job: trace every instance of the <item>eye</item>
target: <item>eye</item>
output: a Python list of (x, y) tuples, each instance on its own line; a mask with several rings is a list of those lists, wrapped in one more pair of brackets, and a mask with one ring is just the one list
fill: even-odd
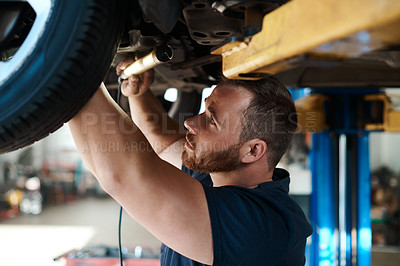
[(211, 115), (209, 121), (209, 122), (214, 125), (216, 125), (216, 124), (213, 117)]

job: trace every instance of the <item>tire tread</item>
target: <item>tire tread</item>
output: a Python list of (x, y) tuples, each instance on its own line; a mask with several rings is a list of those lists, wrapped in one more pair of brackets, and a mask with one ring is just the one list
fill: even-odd
[[(12, 123), (0, 121), (0, 153), (8, 152), (23, 147), (43, 138), (55, 131), (76, 114), (94, 93), (107, 72), (116, 51), (116, 44), (120, 37), (123, 18), (122, 0), (85, 0), (87, 5), (84, 11), (74, 39), (70, 46), (66, 56), (59, 65), (59, 70), (41, 90), (41, 94), (32, 98), (26, 105), (27, 112), (20, 112), (12, 117)], [(109, 18), (109, 12), (113, 13), (116, 17)], [(112, 6), (115, 10), (109, 11)]]

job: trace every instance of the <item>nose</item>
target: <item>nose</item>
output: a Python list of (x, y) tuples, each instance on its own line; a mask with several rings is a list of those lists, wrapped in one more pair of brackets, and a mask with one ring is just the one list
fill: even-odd
[(199, 121), (198, 119), (199, 115), (196, 116), (191, 118), (190, 118), (184, 121), (184, 126), (188, 129), (190, 133), (194, 134), (198, 134), (199, 132)]

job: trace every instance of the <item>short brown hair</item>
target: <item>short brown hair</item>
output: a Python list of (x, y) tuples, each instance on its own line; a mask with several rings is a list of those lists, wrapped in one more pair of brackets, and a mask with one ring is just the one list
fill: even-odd
[(249, 80), (236, 80), (222, 79), (220, 84), (230, 85), (247, 90), (252, 93), (253, 97), (250, 103), (243, 114), (242, 121), (242, 127), (240, 135), (240, 141), (244, 142), (256, 138), (262, 139), (267, 145), (267, 157), (269, 168), (276, 166), (287, 149), (297, 128), (297, 115), (294, 103), (290, 93), (286, 87), (275, 77), (271, 76), (260, 80), (251, 81)]

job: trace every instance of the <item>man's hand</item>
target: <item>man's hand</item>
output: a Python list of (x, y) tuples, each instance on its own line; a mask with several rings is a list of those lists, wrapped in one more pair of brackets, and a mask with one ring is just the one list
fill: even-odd
[[(131, 117), (134, 122), (146, 137), (156, 153), (164, 160), (180, 169), (182, 165), (181, 157), (185, 141), (185, 135), (186, 131), (170, 118), (159, 101), (153, 94), (149, 88), (154, 80), (154, 70), (151, 69), (139, 75), (132, 75), (120, 85), (122, 94), (128, 98), (130, 109)], [(117, 75), (120, 75), (124, 69), (128, 67), (133, 61), (132, 59), (120, 62), (116, 68)], [(170, 132), (167, 134), (164, 132)]]
[[(155, 70), (151, 69), (139, 75), (132, 75), (127, 79), (122, 82), (121, 87), (121, 91), (123, 95), (127, 97), (143, 95), (150, 87), (154, 80), (154, 71)], [(117, 65), (116, 70), (117, 75), (121, 75), (124, 69), (134, 62), (132, 59), (122, 61)]]

